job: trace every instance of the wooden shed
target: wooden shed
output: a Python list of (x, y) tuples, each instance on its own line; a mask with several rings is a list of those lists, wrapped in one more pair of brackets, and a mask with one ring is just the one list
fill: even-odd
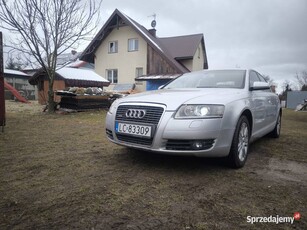
[[(109, 86), (110, 82), (104, 78), (97, 74), (92, 69), (64, 67), (57, 70), (54, 82), (53, 89), (55, 91), (59, 90), (63, 90), (69, 87), (98, 87), (102, 88), (108, 86)], [(49, 84), (48, 77), (45, 72), (46, 71), (40, 70), (29, 79), (30, 84), (38, 86), (38, 100), (40, 104), (47, 104), (48, 98), (48, 92)], [(60, 103), (60, 96), (55, 96), (55, 101)]]

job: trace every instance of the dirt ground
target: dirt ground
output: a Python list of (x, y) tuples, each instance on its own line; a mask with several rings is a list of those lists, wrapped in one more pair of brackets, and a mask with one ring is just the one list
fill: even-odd
[[(106, 111), (95, 111), (78, 113), (49, 115), (41, 113), (42, 107), (35, 103), (28, 104), (6, 101), (7, 123), (4, 132), (0, 134), (0, 229), (184, 229), (307, 229), (307, 113), (284, 110), (282, 136), (278, 139), (264, 138), (252, 144), (250, 154), (247, 163), (243, 169), (236, 170), (228, 168), (221, 159), (168, 156), (127, 149), (113, 144), (106, 139), (104, 122)], [(293, 223), (247, 223), (247, 217), (267, 217), (271, 216), (292, 217), (295, 212), (300, 212), (301, 218)]]

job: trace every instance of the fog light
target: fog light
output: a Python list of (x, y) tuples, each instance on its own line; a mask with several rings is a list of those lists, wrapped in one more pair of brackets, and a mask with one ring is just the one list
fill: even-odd
[(199, 150), (203, 149), (203, 142), (197, 141), (195, 141), (192, 146), (194, 148), (192, 149)]

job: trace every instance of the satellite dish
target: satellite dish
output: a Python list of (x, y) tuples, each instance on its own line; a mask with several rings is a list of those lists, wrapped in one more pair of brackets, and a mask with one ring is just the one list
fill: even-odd
[(151, 22), (151, 25), (154, 29), (156, 26), (156, 20), (154, 20)]

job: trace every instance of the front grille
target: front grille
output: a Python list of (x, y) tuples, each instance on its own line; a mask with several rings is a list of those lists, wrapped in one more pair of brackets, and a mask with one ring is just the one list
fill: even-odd
[[(188, 151), (193, 150), (205, 150), (209, 149), (213, 146), (214, 142), (214, 139), (200, 140), (177, 140), (169, 139), (171, 140), (167, 140), (166, 147), (167, 150), (184, 150)], [(195, 148), (194, 143), (198, 142), (202, 143), (202, 148), (200, 149)]]
[[(123, 105), (118, 107), (116, 115), (116, 120), (121, 121), (130, 121), (134, 122), (152, 124), (156, 125), (158, 124), (162, 114), (164, 110), (162, 107), (145, 106), (133, 105)], [(146, 110), (146, 114), (142, 119), (136, 118), (132, 118), (126, 117), (126, 111), (129, 109), (139, 109)]]
[[(116, 120), (118, 121), (122, 121), (136, 123), (147, 125), (153, 125), (153, 131), (152, 136), (151, 138), (147, 138), (116, 133), (118, 140), (123, 142), (141, 145), (150, 146), (151, 146), (153, 141), (156, 129), (156, 127), (158, 124), (164, 111), (163, 107), (148, 106), (138, 105), (122, 105), (118, 107), (116, 115)], [(126, 117), (126, 113), (128, 109), (138, 109), (145, 110), (146, 112), (145, 116), (142, 118), (134, 118)]]

